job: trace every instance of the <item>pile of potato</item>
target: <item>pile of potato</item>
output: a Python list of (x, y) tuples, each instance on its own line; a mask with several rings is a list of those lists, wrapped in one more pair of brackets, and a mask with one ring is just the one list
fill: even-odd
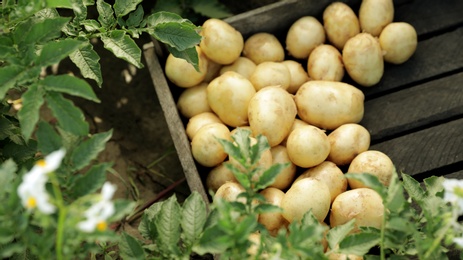
[(199, 56), (199, 72), (184, 60), (169, 55), (165, 65), (165, 74), (171, 82), (184, 89), (176, 103), (181, 115), (188, 119), (186, 133), (191, 142), (192, 154), (197, 163), (209, 168), (206, 187), (222, 197), (233, 200), (243, 190), (234, 178), (233, 174), (224, 167), (224, 162), (232, 162), (215, 138), (230, 139), (236, 128), (249, 128), (254, 136), (261, 134), (267, 137), (271, 148), (261, 159), (260, 166), (265, 168), (275, 163), (291, 163), (279, 175), (273, 184), (262, 192), (268, 201), (283, 208), (283, 213), (262, 214), (258, 220), (272, 232), (297, 219), (310, 209), (321, 222), (327, 221), (332, 227), (356, 218), (356, 226), (380, 226), (383, 211), (381, 199), (375, 192), (357, 181), (347, 179), (341, 169), (350, 173), (373, 173), (387, 186), (394, 171), (394, 165), (388, 156), (379, 151), (369, 150), (370, 134), (360, 123), (364, 114), (364, 95), (361, 89), (342, 81), (346, 74), (361, 87), (371, 87), (378, 83), (383, 75), (385, 62), (400, 64), (409, 59), (417, 48), (417, 33), (409, 23), (393, 22), (394, 8), (392, 0), (364, 0), (357, 15), (349, 6), (341, 2), (334, 2), (325, 8), (322, 22), (311, 16), (302, 17), (289, 28), (284, 46), (272, 33), (259, 32), (244, 40), (241, 33), (222, 20), (210, 19), (203, 24), (201, 34), (203, 38), (197, 49)]

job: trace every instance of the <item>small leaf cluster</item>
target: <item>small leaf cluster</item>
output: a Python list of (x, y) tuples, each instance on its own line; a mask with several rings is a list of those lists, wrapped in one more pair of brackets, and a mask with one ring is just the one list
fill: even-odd
[(224, 4), (217, 0), (157, 0), (152, 12), (166, 11), (170, 12), (175, 13), (183, 17), (188, 17), (192, 22), (196, 23), (200, 22), (206, 18), (213, 18), (222, 19), (231, 16), (232, 14)]

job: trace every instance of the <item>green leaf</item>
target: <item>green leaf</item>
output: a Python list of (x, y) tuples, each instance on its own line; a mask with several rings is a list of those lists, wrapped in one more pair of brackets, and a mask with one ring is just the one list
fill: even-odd
[(195, 12), (200, 14), (206, 17), (222, 19), (230, 16), (233, 15), (224, 4), (217, 0), (192, 0), (191, 2), (191, 6)]
[(243, 172), (235, 166), (229, 162), (225, 162), (224, 164), (227, 169), (231, 171), (236, 179), (242, 186), (246, 188), (250, 188), (251, 187), (251, 183), (250, 179), (247, 174), (248, 173)]
[(10, 66), (0, 67), (0, 99), (3, 99), (8, 90), (14, 87), (15, 87), (16, 84), (21, 78), (25, 69), (25, 68), (21, 66), (11, 65)]
[(120, 254), (123, 260), (124, 259), (146, 259), (146, 256), (143, 248), (140, 242), (136, 239), (128, 234), (127, 233), (123, 232), (118, 245)]
[(49, 43), (44, 46), (36, 60), (37, 66), (46, 66), (51, 65), (57, 63), (67, 57), (72, 53), (79, 48), (82, 43), (82, 41), (77, 40), (68, 38), (63, 40), (58, 41)]
[(403, 184), (404, 187), (410, 197), (419, 203), (422, 203), (426, 197), (425, 192), (420, 185), (420, 183), (414, 179), (414, 178), (409, 175), (405, 174), (402, 174)]
[(72, 9), (73, 7), (73, 6), (70, 0), (46, 0), (47, 6), (47, 7), (52, 8), (67, 8)]
[(115, 0), (114, 8), (116, 15), (116, 17), (122, 17), (135, 10), (136, 9), (138, 4), (142, 2), (142, 0)]
[(38, 84), (34, 84), (29, 87), (29, 89), (22, 95), (23, 107), (19, 110), (18, 114), (18, 118), (21, 126), (21, 130), (25, 140), (28, 140), (31, 136), (39, 119), (39, 114), (40, 108), (44, 102), (43, 93), (37, 85)]
[(62, 94), (55, 92), (48, 92), (45, 97), (47, 102), (48, 107), (49, 107), (58, 121), (59, 126), (64, 130), (72, 134), (80, 136), (84, 136), (88, 134), (89, 130), (89, 126), (81, 110), (73, 104), (73, 102), (63, 97)]
[(198, 243), (193, 246), (193, 251), (201, 255), (209, 253), (214, 254), (219, 254), (224, 252), (234, 244), (229, 234), (222, 230), (217, 226), (213, 226), (205, 230)]
[(50, 124), (44, 121), (40, 121), (37, 128), (36, 135), (38, 143), (38, 148), (42, 153), (47, 154), (48, 154), (59, 149), (63, 146), (61, 138), (59, 135), (53, 128)]
[(107, 3), (102, 0), (97, 0), (97, 9), (99, 16), (98, 15), (98, 20), (104, 28), (109, 28), (107, 29), (113, 28), (116, 24), (117, 22), (114, 16), (114, 13), (112, 8), (110, 4)]
[(183, 230), (184, 242), (191, 245), (197, 240), (202, 232), (207, 218), (207, 214), (206, 205), (201, 196), (196, 192), (192, 192), (190, 196), (184, 201), (182, 208), (181, 226)]
[(257, 143), (251, 146), (250, 154), (251, 164), (252, 165), (254, 165), (258, 163), (261, 158), (262, 155), (265, 151), (270, 149), (267, 138), (266, 137), (262, 135), (259, 135), (255, 138), (257, 139)]
[(285, 168), (289, 166), (289, 162), (284, 164), (279, 163), (273, 165), (269, 168), (260, 176), (258, 180), (255, 184), (255, 189), (259, 190), (265, 188), (274, 182), (275, 179), (281, 171)]
[(155, 38), (161, 42), (180, 51), (183, 51), (192, 47), (199, 45), (202, 38), (197, 31), (197, 27), (189, 23), (168, 22), (166, 23), (160, 23), (154, 27), (150, 34)]
[(354, 234), (347, 237), (339, 243), (339, 252), (346, 254), (365, 255), (370, 249), (378, 244), (380, 240), (380, 235), (377, 233), (362, 232), (360, 233)]
[(168, 254), (175, 253), (178, 248), (178, 244), (180, 237), (180, 217), (179, 219), (181, 209), (178, 203), (175, 194), (166, 200), (162, 205), (161, 209), (155, 221), (156, 228), (158, 232), (159, 236), (157, 240), (160, 246), (160, 248)]
[(77, 146), (72, 153), (71, 158), (72, 165), (74, 170), (79, 170), (88, 165), (91, 161), (95, 159), (101, 151), (103, 151), (107, 142), (112, 136), (112, 130), (108, 130), (110, 131), (95, 134)]
[(135, 42), (130, 36), (126, 35), (124, 31), (120, 30), (114, 30), (108, 35), (104, 35), (100, 37), (103, 42), (105, 48), (109, 50), (117, 57), (127, 61), (132, 64), (138, 68), (142, 68), (143, 64), (140, 62), (141, 58), (141, 50)]
[(382, 197), (383, 201), (386, 200), (387, 192), (387, 188), (380, 182), (378, 177), (369, 173), (349, 173), (344, 175), (348, 178), (353, 179), (360, 181), (366, 186), (374, 190)]
[(8, 159), (0, 165), (0, 194), (10, 192), (13, 187), (12, 188), (12, 183), (13, 181), (16, 177), (17, 166), (15, 162), (11, 159)]
[(95, 192), (102, 187), (102, 186), (107, 179), (106, 172), (111, 167), (111, 163), (104, 163), (100, 164), (94, 165), (84, 174), (77, 175), (73, 182), (72, 190), (72, 194), (74, 198), (78, 198), (88, 194), (94, 193)]
[(50, 75), (46, 77), (38, 83), (48, 91), (54, 91), (64, 93), (75, 96), (80, 97), (96, 102), (100, 102), (100, 101), (95, 94), (92, 88), (86, 81), (70, 75), (64, 74), (66, 75)]
[(144, 238), (150, 240), (154, 240), (157, 236), (156, 228), (153, 220), (152, 219), (150, 220), (148, 216), (149, 215), (143, 214), (142, 219), (138, 227), (138, 230), (143, 237)]
[(134, 209), (135, 209), (136, 204), (135, 202), (131, 200), (121, 199), (116, 199), (118, 200), (114, 200), (115, 213), (108, 220), (112, 222), (119, 221), (122, 219), (126, 216), (132, 214)]
[(129, 16), (126, 21), (127, 28), (128, 27), (130, 28), (134, 27), (138, 27), (141, 23), (143, 19), (144, 15), (144, 11), (142, 5), (139, 5), (135, 11), (129, 14)]
[[(49, 18), (37, 23), (32, 24), (32, 26), (28, 28), (27, 34), (24, 36), (23, 41), (16, 44), (39, 44), (46, 43), (52, 40), (60, 37), (62, 28), (69, 22), (70, 18), (64, 17), (58, 17), (54, 18)], [(23, 32), (14, 32), (17, 33), (25, 33)]]
[(179, 51), (176, 49), (169, 46), (167, 46), (168, 51), (174, 56), (185, 60), (188, 62), (193, 65), (196, 70), (199, 71), (199, 61), (198, 54), (195, 47), (192, 47), (183, 51)]
[(443, 191), (443, 189), (444, 189), (442, 184), (445, 178), (441, 176), (432, 176), (425, 179), (424, 178), (424, 183), (426, 186), (427, 194), (430, 195), (434, 196)]
[(258, 223), (255, 215), (246, 215), (240, 222), (236, 223), (233, 236), (235, 241), (243, 242), (247, 240), (250, 234), (255, 231)]
[(278, 206), (270, 204), (264, 203), (266, 204), (260, 204), (254, 207), (254, 212), (261, 214), (262, 213), (269, 213), (282, 212), (282, 209)]
[(88, 19), (81, 22), (81, 25), (83, 25), (86, 31), (90, 32), (94, 32), (100, 29), (101, 26), (99, 22), (93, 19)]
[(77, 50), (70, 54), (70, 58), (73, 63), (79, 68), (82, 75), (86, 78), (95, 80), (97, 84), (101, 87), (103, 81), (100, 64), (99, 62), (100, 58), (97, 52), (94, 50), (92, 45), (88, 42), (86, 42)]
[(37, 151), (37, 145), (36, 141), (30, 139), (27, 145), (22, 144), (10, 143), (9, 143), (3, 146), (3, 157), (10, 158), (14, 159), (16, 163), (21, 163), (34, 157)]
[(390, 182), (388, 189), (387, 198), (385, 201), (385, 207), (387, 207), (389, 211), (396, 212), (403, 208), (406, 201), (404, 196), (404, 192), (403, 187), (399, 181), (398, 182), (398, 178), (396, 174), (394, 174)]
[(348, 222), (342, 225), (337, 226), (330, 229), (327, 234), (327, 238), (328, 244), (330, 249), (335, 249), (342, 240), (354, 229), (355, 223), (355, 219), (353, 219)]

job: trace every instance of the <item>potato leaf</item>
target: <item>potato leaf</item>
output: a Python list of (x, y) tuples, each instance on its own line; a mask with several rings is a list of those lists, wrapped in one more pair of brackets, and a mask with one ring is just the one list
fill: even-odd
[(9, 192), (13, 189), (12, 184), (13, 180), (17, 177), (16, 173), (17, 169), (17, 166), (13, 159), (9, 159), (5, 161), (0, 165), (0, 194)]
[(83, 42), (78, 40), (67, 38), (69, 39), (64, 39), (59, 41), (47, 43), (43, 48), (40, 53), (35, 62), (37, 66), (46, 66), (51, 65), (57, 63), (63, 59), (67, 57), (76, 50), (78, 49)]
[(51, 110), (58, 121), (59, 126), (64, 130), (72, 134), (80, 136), (84, 136), (88, 134), (89, 130), (89, 126), (81, 110), (73, 104), (73, 102), (63, 97), (62, 94), (55, 92), (48, 92), (45, 97), (48, 106)]
[(113, 28), (116, 24), (117, 22), (115, 16), (114, 18), (114, 13), (112, 8), (110, 4), (107, 3), (103, 0), (97, 0), (97, 9), (99, 16), (98, 15), (98, 20), (104, 28)]
[(354, 227), (355, 219), (353, 219), (348, 222), (342, 225), (337, 226), (330, 229), (327, 234), (327, 238), (328, 244), (330, 249), (335, 249), (338, 245), (349, 233)]
[(73, 6), (70, 0), (46, 0), (47, 6), (49, 8), (67, 8), (72, 9), (73, 7)]
[(163, 253), (167, 255), (172, 255), (170, 254), (178, 255), (179, 253), (178, 243), (180, 239), (180, 219), (179, 217), (181, 209), (180, 205), (178, 203), (175, 195), (173, 195), (163, 203), (161, 209), (158, 214), (155, 220), (156, 229), (158, 232), (159, 236), (157, 240)]
[(178, 58), (181, 58), (192, 64), (197, 71), (199, 71), (199, 60), (197, 52), (195, 47), (192, 47), (183, 51), (179, 51), (173, 47), (167, 46), (167, 48), (172, 55)]
[(10, 66), (0, 67), (0, 99), (3, 99), (8, 90), (14, 87), (17, 83), (23, 76), (24, 70), (25, 68), (21, 66), (11, 65)]
[(72, 193), (71, 194), (74, 198), (78, 198), (88, 194), (96, 192), (100, 188), (101, 188), (103, 184), (107, 179), (106, 174), (107, 170), (111, 167), (111, 163), (104, 163), (100, 164), (94, 165), (84, 174), (80, 174), (75, 177), (71, 183), (73, 184), (71, 188)]
[(117, 18), (122, 17), (128, 14), (136, 9), (138, 4), (142, 2), (142, 0), (115, 0), (114, 9)]
[(20, 122), (21, 126), (21, 130), (25, 140), (28, 140), (32, 134), (35, 128), (35, 126), (39, 119), (39, 114), (40, 108), (44, 102), (43, 93), (37, 85), (38, 84), (32, 84), (29, 88), (22, 96), (23, 106), (18, 113), (18, 118)]
[(266, 188), (268, 186), (273, 183), (278, 174), (285, 168), (289, 166), (289, 163), (283, 164), (279, 163), (273, 165), (269, 168), (260, 176), (258, 180), (255, 184), (255, 189), (257, 190)]
[(179, 15), (174, 13), (162, 11), (158, 11), (151, 15), (146, 18), (146, 21), (149, 27), (155, 27), (161, 24), (166, 23), (171, 23), (169, 22), (176, 23), (183, 23), (188, 24), (192, 26), (194, 26), (192, 22), (184, 18), (183, 18)]
[(125, 232), (123, 232), (120, 238), (118, 245), (122, 259), (146, 259), (146, 256), (143, 248), (139, 241)]
[(192, 0), (191, 5), (192, 8), (195, 12), (200, 14), (206, 17), (217, 18), (221, 19), (224, 18), (231, 16), (232, 14), (225, 5), (220, 2), (221, 1), (213, 0)]
[(402, 174), (403, 184), (404, 187), (407, 192), (410, 196), (411, 198), (420, 203), (422, 203), (426, 197), (425, 192), (418, 181), (417, 181), (412, 177), (411, 176), (406, 174)]
[(140, 25), (143, 20), (144, 16), (144, 11), (142, 5), (139, 5), (135, 11), (129, 14), (129, 16), (126, 21), (126, 26), (130, 28), (137, 27)]
[[(38, 44), (45, 43), (54, 39), (58, 38), (61, 34), (61, 29), (68, 23), (70, 19), (65, 17), (57, 17), (55, 18), (51, 18), (35, 23), (33, 23), (30, 27), (23, 29), (15, 31), (15, 34), (22, 33), (26, 33), (26, 35), (23, 35), (22, 41), (18, 44)], [(26, 32), (22, 30), (28, 30)]]
[(130, 36), (126, 35), (124, 31), (120, 30), (114, 30), (108, 35), (104, 35), (100, 37), (104, 44), (104, 47), (113, 53), (117, 57), (127, 61), (132, 64), (138, 68), (143, 68), (143, 64), (141, 62), (141, 50), (135, 42)]
[(199, 44), (202, 38), (197, 31), (197, 27), (190, 23), (184, 22), (180, 23), (176, 22), (163, 22), (165, 23), (160, 23), (155, 26), (150, 34), (155, 38), (161, 42), (180, 51), (183, 51)]
[(48, 154), (59, 149), (63, 146), (61, 138), (59, 135), (53, 128), (50, 124), (44, 121), (42, 121), (38, 123), (36, 134), (36, 135), (38, 143), (38, 148), (42, 153), (47, 154)]
[(103, 151), (107, 142), (112, 136), (112, 130), (95, 134), (77, 146), (72, 153), (71, 160), (74, 170), (79, 170), (88, 165), (92, 160), (96, 158), (101, 151)]
[(206, 205), (201, 196), (196, 192), (192, 192), (192, 194), (187, 198), (183, 204), (182, 209), (181, 225), (183, 232), (183, 242), (188, 245), (192, 245), (198, 239), (204, 228), (205, 223), (207, 218), (207, 214)]
[(86, 78), (95, 80), (97, 84), (101, 87), (103, 81), (100, 64), (99, 62), (100, 58), (97, 52), (94, 50), (92, 45), (88, 42), (82, 45), (79, 49), (70, 54), (70, 58), (73, 63), (79, 68), (82, 75)]
[(360, 181), (365, 185), (370, 188), (374, 190), (380, 195), (384, 202), (386, 200), (387, 194), (387, 188), (380, 182), (378, 177), (374, 175), (367, 173), (353, 174), (355, 173), (349, 173), (344, 175), (348, 178), (353, 179)]
[(366, 255), (370, 249), (378, 244), (380, 240), (380, 234), (371, 232), (362, 232), (360, 233), (354, 234), (347, 237), (339, 243), (339, 252), (345, 254)]
[(97, 97), (92, 88), (86, 81), (70, 75), (59, 75), (55, 76), (51, 75), (46, 77), (38, 83), (46, 90), (49, 91), (54, 91), (64, 93), (75, 96), (80, 97), (96, 102), (101, 102)]

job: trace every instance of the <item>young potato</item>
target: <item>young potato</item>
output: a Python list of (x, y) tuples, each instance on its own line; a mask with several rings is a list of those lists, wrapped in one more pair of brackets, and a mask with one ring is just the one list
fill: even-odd
[(238, 73), (233, 71), (228, 71), (210, 82), (207, 87), (207, 97), (208, 103), (211, 108), (226, 125), (234, 127), (240, 126), (248, 124), (248, 105), (250, 100), (256, 92), (253, 85), (249, 80)]
[(254, 71), (251, 75), (249, 79), (256, 91), (258, 91), (263, 88), (269, 86), (280, 86), (281, 88), (286, 90), (290, 85), (291, 81), (290, 73), (288, 69), (283, 63), (277, 62), (266, 61), (261, 63), (257, 65)]
[(281, 63), (286, 66), (290, 73), (290, 84), (288, 88), (286, 89), (289, 93), (294, 94), (295, 94), (301, 85), (306, 82), (310, 80), (308, 74), (304, 69), (300, 63), (292, 60), (286, 60), (282, 62)]
[(245, 191), (244, 187), (240, 184), (236, 182), (227, 182), (218, 188), (216, 193), (214, 194), (213, 199), (220, 198), (230, 202), (237, 201), (244, 203), (247, 201), (243, 198), (237, 198), (239, 194), (240, 194)]
[(332, 162), (339, 166), (349, 165), (353, 159), (359, 154), (363, 152), (368, 150), (370, 146), (370, 134), (368, 130), (364, 127), (358, 124), (352, 123), (342, 125), (331, 132), (328, 136), (331, 148), (327, 160)]
[(207, 72), (203, 81), (203, 82), (208, 83), (218, 76), (220, 71), (223, 66), (222, 64), (219, 64), (209, 59), (208, 58), (208, 63)]
[(207, 189), (213, 192), (216, 192), (220, 186), (221, 186), (227, 182), (237, 182), (237, 181), (232, 171), (231, 171), (224, 165), (229, 161), (224, 161), (224, 162), (216, 166), (210, 170), (206, 178), (206, 185)]
[(308, 74), (312, 80), (340, 81), (341, 81), (344, 75), (344, 68), (342, 60), (342, 56), (338, 49), (337, 49), (331, 45), (323, 44), (316, 47), (311, 53), (308, 59), (307, 68)]
[(190, 118), (198, 114), (205, 112), (212, 112), (212, 111), (207, 101), (207, 93), (206, 91), (208, 83), (204, 82), (196, 86), (189, 88), (185, 89), (180, 95), (177, 101), (177, 108), (181, 115), (189, 119)]
[[(373, 150), (368, 150), (357, 155), (352, 161), (349, 166), (347, 173), (355, 174), (368, 173), (377, 176), (381, 183), (385, 185), (385, 186), (389, 186), (391, 178), (395, 172), (395, 167), (391, 159), (387, 155), (382, 152)], [(348, 179), (349, 188), (356, 189), (358, 188), (369, 187), (361, 182), (353, 179)]]
[(301, 126), (308, 125), (309, 125), (309, 124), (302, 120), (298, 118), (296, 118), (293, 123), (287, 137), (281, 142), (281, 145), (286, 146), (287, 140), (288, 137), (291, 132), (295, 129)]
[(190, 118), (186, 126), (186, 133), (189, 139), (192, 140), (195, 135), (199, 129), (200, 129), (204, 126), (213, 123), (223, 123), (217, 115), (212, 112), (204, 112)]
[(282, 145), (276, 145), (278, 146), (271, 147), (270, 151), (273, 159), (273, 164), (280, 163), (282, 164), (289, 163), (289, 166), (285, 167), (276, 177), (275, 181), (268, 186), (272, 187), (277, 188), (281, 190), (284, 190), (290, 186), (294, 180), (296, 172), (296, 166), (290, 159), (286, 147)]
[[(269, 213), (263, 213), (259, 214), (258, 221), (260, 223), (268, 230), (271, 235), (275, 236), (278, 232), (279, 229), (285, 227), (287, 224), (287, 220), (283, 217), (282, 212), (271, 212)], [(259, 192), (265, 198), (267, 203), (280, 207), (281, 206), (281, 202), (285, 194), (284, 192), (279, 189), (271, 187), (269, 187)]]
[(199, 70), (198, 72), (193, 66), (184, 59), (179, 58), (175, 57), (171, 54), (168, 55), (165, 65), (165, 73), (167, 78), (178, 87), (187, 88), (195, 86), (199, 84), (204, 80), (207, 73), (208, 63), (208, 59), (199, 47), (195, 47), (198, 54)]
[(401, 64), (408, 60), (412, 56), (416, 50), (417, 46), (417, 35), (416, 31), (413, 26), (407, 23), (403, 22), (394, 22), (396, 23), (391, 23), (384, 28), (380, 35), (379, 40), (381, 48), (384, 53), (384, 61), (395, 64)]
[(323, 21), (324, 27), (328, 41), (332, 43), (334, 46), (340, 50), (342, 50), (344, 46), (346, 41), (352, 37), (360, 33), (360, 26), (358, 18), (350, 6), (342, 2), (333, 2), (324, 10), (323, 15)]
[(346, 71), (353, 80), (364, 87), (369, 87), (378, 83), (382, 77), (384, 72), (384, 65), (383, 54), (378, 40), (368, 33), (360, 33), (348, 40), (345, 45), (342, 54), (342, 58)]
[(231, 64), (240, 56), (244, 46), (244, 40), (242, 34), (230, 25), (222, 20), (213, 18), (210, 18), (203, 23), (200, 34), (203, 38), (200, 43), (201, 48), (209, 59), (219, 64)]
[(358, 188), (360, 189), (348, 190), (338, 195), (332, 203), (329, 218), (331, 228), (344, 224), (355, 218), (354, 229), (350, 232), (355, 233), (360, 231), (359, 226), (368, 227), (381, 228), (381, 225), (384, 212), (384, 207), (381, 196), (375, 191), (369, 188)]
[(308, 178), (309, 177), (317, 179), (325, 183), (328, 187), (330, 191), (331, 200), (329, 201), (333, 202), (336, 197), (347, 190), (347, 179), (341, 169), (333, 163), (328, 161), (325, 161), (320, 164), (312, 168), (305, 170), (294, 182), (294, 183), (304, 178)]
[(394, 7), (393, 0), (362, 0), (359, 11), (359, 17), (360, 27), (362, 31), (370, 34), (373, 36), (379, 36), (384, 27), (393, 21), (394, 13)]
[(268, 61), (278, 62), (283, 61), (285, 56), (284, 49), (280, 42), (274, 35), (269, 33), (261, 32), (262, 33), (257, 33), (248, 38), (244, 43), (243, 56), (250, 59), (257, 65), (263, 62)]
[(364, 111), (364, 93), (357, 88), (349, 84), (341, 82), (319, 81), (312, 80), (305, 83), (300, 87), (295, 96), (295, 101), (300, 119), (309, 124), (319, 127), (323, 129), (332, 130), (346, 123), (359, 123), (363, 117)]
[(193, 158), (200, 164), (206, 167), (214, 167), (218, 165), (224, 161), (228, 156), (225, 152), (222, 146), (217, 139), (223, 139), (231, 141), (230, 131), (227, 126), (222, 123), (213, 123), (204, 126), (196, 133), (191, 142), (191, 146)]
[(299, 59), (304, 59), (308, 58), (313, 49), (317, 46), (324, 43), (326, 39), (325, 32), (323, 26), (315, 17), (309, 16), (304, 16), (295, 21), (288, 30), (286, 38), (286, 49), (292, 57)]
[(278, 145), (285, 139), (288, 134), (295, 119), (297, 111), (292, 95), (282, 88), (274, 86), (269, 86), (258, 91), (252, 98), (249, 103), (248, 110), (248, 116), (249, 122), (252, 132), (255, 136), (262, 134), (267, 138), (268, 142), (271, 147)]
[(305, 178), (292, 185), (282, 198), (280, 207), (283, 209), (283, 216), (289, 223), (301, 220), (304, 214), (311, 210), (314, 216), (322, 223), (327, 216), (330, 208), (330, 194), (329, 189), (325, 183), (319, 180), (312, 178)]
[(296, 165), (305, 168), (309, 168), (317, 165), (323, 162), (327, 157), (330, 151), (330, 145), (327, 137), (325, 133), (320, 129), (316, 127), (311, 125), (301, 126), (295, 129), (289, 134), (286, 145), (288, 154), (291, 161)]
[(227, 71), (234, 71), (240, 74), (246, 78), (249, 79), (251, 75), (254, 71), (256, 67), (256, 65), (253, 61), (248, 58), (244, 57), (239, 57), (236, 61), (229, 65), (227, 65), (223, 66), (220, 70), (220, 75), (224, 74)]

